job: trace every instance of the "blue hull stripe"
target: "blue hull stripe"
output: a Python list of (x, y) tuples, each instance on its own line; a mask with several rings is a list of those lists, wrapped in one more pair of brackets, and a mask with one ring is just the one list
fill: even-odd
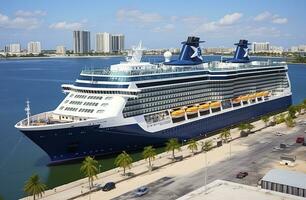
[(285, 97), (235, 110), (218, 115), (184, 124), (165, 130), (153, 133), (145, 132), (140, 126), (136, 124), (107, 128), (100, 128), (97, 126), (69, 128), (58, 130), (34, 131), (23, 131), (23, 133), (46, 152), (50, 157), (53, 162), (75, 159), (90, 155), (103, 155), (117, 153), (123, 150), (130, 151), (140, 149), (148, 145), (160, 145), (165, 143), (170, 138), (177, 138), (180, 140), (186, 140), (192, 138), (207, 136), (211, 135), (214, 131), (245, 121), (254, 119), (268, 113), (284, 110), (292, 104), (291, 96)]

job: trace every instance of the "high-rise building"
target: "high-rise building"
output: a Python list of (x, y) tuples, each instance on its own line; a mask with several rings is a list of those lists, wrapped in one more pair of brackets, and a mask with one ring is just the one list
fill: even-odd
[(9, 52), (13, 54), (16, 53), (20, 53), (21, 51), (21, 45), (18, 43), (14, 44), (10, 44), (9, 47)]
[(115, 52), (120, 52), (124, 50), (124, 35), (122, 34), (114, 34), (116, 35), (112, 35), (112, 51)]
[(9, 53), (10, 51), (10, 46), (9, 45), (5, 45), (4, 47), (4, 51), (5, 53)]
[(35, 54), (40, 54), (41, 52), (41, 43), (37, 41), (36, 42), (30, 41), (32, 42), (29, 42), (27, 46), (28, 47), (28, 51), (29, 55), (30, 53)]
[(88, 31), (81, 31), (77, 30), (79, 31), (73, 31), (73, 49), (74, 53), (89, 53), (91, 51), (90, 38), (90, 32)]
[(103, 32), (105, 33), (97, 33), (96, 36), (96, 52), (107, 53), (111, 53), (112, 51), (112, 35), (109, 33)]
[(270, 48), (270, 43), (268, 42), (253, 42), (252, 45), (252, 52), (254, 53), (265, 52), (269, 52)]
[(64, 46), (60, 45), (62, 46), (57, 46), (56, 49), (56, 54), (63, 55), (67, 54), (66, 53), (66, 49), (65, 46)]

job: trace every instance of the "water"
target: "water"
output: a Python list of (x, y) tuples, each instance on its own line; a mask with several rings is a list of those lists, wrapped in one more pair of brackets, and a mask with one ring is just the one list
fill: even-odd
[[(24, 108), (27, 97), (31, 102), (31, 112), (34, 114), (45, 111), (54, 109), (61, 101), (64, 97), (60, 87), (64, 83), (72, 83), (78, 76), (81, 70), (85, 68), (98, 67), (103, 67), (120, 62), (125, 58), (122, 57), (114, 57), (110, 58), (102, 58), (36, 59), (14, 60), (0, 60), (0, 163), (0, 195), (7, 199), (16, 199), (22, 197), (24, 194), (22, 190), (24, 183), (32, 174), (37, 173), (50, 188), (84, 177), (80, 173), (80, 163), (69, 164), (58, 166), (47, 167), (49, 159), (44, 152), (14, 128), (14, 124), (21, 119), (25, 118)], [(293, 95), (293, 102), (297, 103), (306, 98), (306, 65), (289, 64), (289, 73), (291, 80)], [(114, 157), (107, 157), (99, 161), (101, 171), (105, 171), (114, 167)], [(148, 61), (161, 61), (163, 57), (155, 56), (153, 57), (144, 57)], [(204, 58), (207, 60), (219, 60), (220, 56), (210, 56)], [(141, 153), (135, 153), (131, 156), (135, 159), (141, 159)], [(162, 149), (157, 150), (162, 152)]]

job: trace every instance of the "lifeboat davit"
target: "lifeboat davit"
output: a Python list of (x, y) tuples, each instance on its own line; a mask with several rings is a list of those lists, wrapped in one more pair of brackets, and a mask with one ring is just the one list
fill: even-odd
[(208, 110), (210, 106), (209, 107), (209, 103), (204, 103), (206, 104), (202, 104), (199, 106), (199, 110), (202, 111)]
[(219, 102), (214, 102), (210, 104), (210, 107), (213, 108), (217, 108), (221, 106), (221, 103)]
[(176, 110), (171, 113), (172, 118), (179, 118), (185, 116), (185, 110), (183, 109), (178, 109), (180, 110)]
[(186, 109), (186, 111), (187, 114), (193, 114), (197, 113), (199, 109), (198, 108), (197, 106), (193, 106)]

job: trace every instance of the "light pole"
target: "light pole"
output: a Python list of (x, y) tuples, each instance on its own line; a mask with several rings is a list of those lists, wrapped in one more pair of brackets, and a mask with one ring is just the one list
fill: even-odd
[(231, 160), (231, 140), (229, 143), (229, 157)]
[(100, 172), (101, 164), (99, 164), (98, 168), (99, 166), (99, 174)]
[(207, 160), (207, 152), (205, 152), (205, 179), (204, 177), (205, 185), (205, 194), (207, 194), (207, 180), (208, 168), (208, 164), (209, 162)]

